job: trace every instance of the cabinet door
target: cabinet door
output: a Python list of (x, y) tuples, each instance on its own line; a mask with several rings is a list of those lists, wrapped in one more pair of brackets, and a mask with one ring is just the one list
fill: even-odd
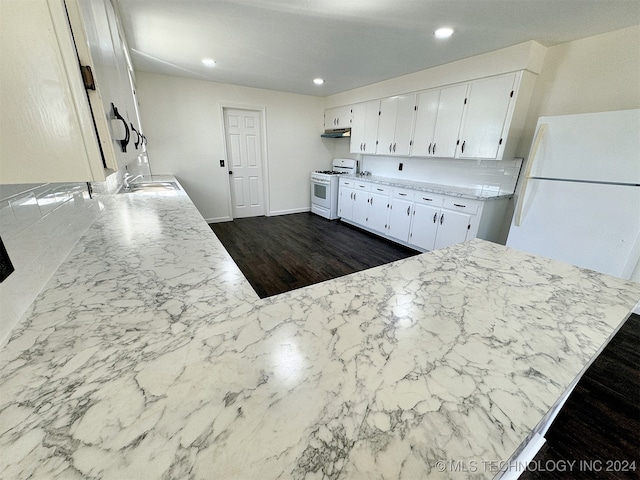
[(339, 107), (336, 107), (325, 110), (325, 115), (324, 126), (325, 130), (331, 129), (347, 128), (351, 126), (351, 121), (352, 117), (351, 112), (352, 109), (351, 106), (343, 106)]
[(377, 145), (376, 154), (381, 155), (391, 155), (392, 153), (395, 136), (396, 116), (397, 118), (398, 105), (397, 98), (390, 97), (380, 101), (380, 111), (378, 127)]
[(413, 203), (412, 201), (395, 198), (391, 198), (390, 203), (387, 235), (407, 243), (408, 241), (411, 222), (411, 210)]
[(367, 217), (369, 204), (369, 192), (365, 191), (354, 191), (353, 214), (352, 220), (357, 223), (362, 225), (366, 225), (367, 221)]
[(374, 154), (376, 152), (378, 135), (380, 106), (380, 101), (376, 100), (376, 101), (367, 102), (365, 105), (366, 108), (365, 115), (364, 143), (362, 153)]
[(442, 210), (438, 222), (439, 222), (434, 249), (444, 248), (465, 241), (470, 227), (471, 215), (463, 213), (447, 210)]
[(501, 142), (506, 119), (513, 99), (513, 92), (516, 73), (507, 75), (479, 80), (470, 83), (467, 98), (467, 104), (460, 136), (460, 147), (456, 155), (460, 158), (473, 158), (496, 159)]
[(410, 150), (412, 133), (415, 113), (415, 107), (416, 95), (404, 95), (392, 97), (385, 99), (380, 102), (380, 115), (378, 127), (378, 143), (376, 153), (384, 155), (400, 155), (407, 156)]
[(133, 93), (133, 88), (128, 66), (127, 54), (121, 37), (116, 15), (110, 0), (65, 0), (80, 62), (84, 65), (91, 65), (97, 90), (88, 90), (87, 93), (95, 119), (97, 129), (108, 168), (114, 169), (120, 168), (136, 158), (138, 154), (134, 145), (138, 139), (131, 126), (139, 130), (137, 111), (137, 103)]
[(427, 205), (415, 203), (414, 207), (413, 216), (409, 243), (430, 251), (434, 249), (438, 228), (441, 209)]
[(339, 189), (338, 202), (338, 213), (339, 217), (349, 220), (353, 220), (353, 198), (354, 190), (340, 185)]
[(464, 105), (467, 89), (467, 84), (463, 84), (441, 89), (438, 109), (438, 113), (433, 141), (432, 152), (434, 157), (451, 158), (455, 156), (462, 118), (464, 110)]
[(387, 225), (389, 197), (388, 194), (382, 194), (371, 192), (369, 199), (369, 209), (367, 219), (367, 226), (376, 231), (384, 233)]
[(419, 93), (418, 102), (411, 154), (413, 156), (432, 156), (432, 148), (440, 97), (440, 88)]
[(405, 95), (397, 98), (396, 101), (398, 105), (396, 115), (396, 121), (394, 141), (391, 154), (404, 156), (408, 156), (410, 152), (416, 108), (416, 95)]
[(350, 153), (375, 153), (376, 149), (377, 133), (378, 129), (379, 101), (372, 101), (354, 105), (352, 106), (353, 115), (351, 128)]

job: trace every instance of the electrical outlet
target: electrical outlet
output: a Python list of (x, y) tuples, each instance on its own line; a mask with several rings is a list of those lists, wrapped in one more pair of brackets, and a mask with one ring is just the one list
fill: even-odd
[(403, 170), (403, 163), (399, 163), (398, 170), (401, 171)]

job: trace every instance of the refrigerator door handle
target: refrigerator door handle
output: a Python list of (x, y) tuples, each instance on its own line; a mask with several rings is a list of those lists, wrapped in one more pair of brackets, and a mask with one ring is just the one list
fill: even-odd
[(520, 195), (516, 209), (514, 221), (515, 226), (521, 226), (521, 220), (523, 205), (532, 167), (535, 162), (539, 146), (546, 133), (548, 126), (546, 123), (542, 123), (539, 128), (530, 152), (525, 172), (523, 176), (523, 180)]

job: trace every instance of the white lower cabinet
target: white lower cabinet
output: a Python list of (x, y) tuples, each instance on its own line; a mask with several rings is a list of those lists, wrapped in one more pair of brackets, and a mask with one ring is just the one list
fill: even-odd
[(447, 247), (467, 240), (469, 231), (471, 227), (471, 216), (467, 214), (457, 212), (443, 209), (438, 220), (438, 228), (433, 249), (438, 249)]
[(377, 232), (385, 233), (387, 226), (389, 211), (389, 188), (373, 185), (369, 197), (369, 206), (367, 218), (367, 226)]
[(419, 204), (415, 204), (413, 212), (413, 223), (409, 240), (411, 244), (419, 247), (425, 250), (433, 250), (435, 244), (438, 227), (438, 222), (441, 212), (440, 208), (429, 205)]
[(388, 223), (387, 236), (408, 244), (411, 224), (411, 214), (413, 206), (414, 191), (394, 189), (390, 201), (389, 218)]
[(375, 182), (357, 181), (350, 179), (342, 179), (340, 183), (339, 200), (339, 214), (342, 220), (360, 227), (394, 241), (424, 251), (429, 251), (447, 247), (476, 237), (495, 242), (500, 242), (501, 227), (506, 213), (508, 198), (494, 199), (488, 201), (474, 200), (445, 195), (439, 195), (411, 189), (393, 187)]
[(350, 182), (343, 183), (341, 182), (339, 186), (338, 207), (338, 216), (345, 220), (353, 220), (353, 206), (354, 190), (352, 187)]
[(384, 234), (387, 226), (389, 189), (388, 187), (373, 185), (371, 183), (344, 179), (340, 182), (339, 193), (338, 214), (344, 220), (348, 220), (375, 232)]

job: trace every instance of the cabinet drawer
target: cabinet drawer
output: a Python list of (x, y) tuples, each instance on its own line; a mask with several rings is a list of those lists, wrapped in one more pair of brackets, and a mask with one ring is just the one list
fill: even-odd
[(387, 186), (378, 184), (371, 184), (371, 188), (370, 191), (377, 194), (384, 195), (389, 195), (391, 191), (391, 188)]
[(481, 202), (477, 201), (460, 198), (445, 198), (443, 203), (443, 207), (450, 210), (458, 211), (467, 213), (474, 216), (478, 212)]
[(355, 182), (354, 183), (354, 188), (357, 190), (365, 191), (369, 191), (371, 188), (371, 184), (367, 182), (357, 181)]
[(356, 184), (355, 180), (351, 179), (340, 179), (340, 186), (343, 186), (349, 188), (355, 188), (355, 184)]
[(397, 189), (393, 189), (392, 197), (406, 200), (410, 201), (414, 201), (414, 196), (416, 192), (414, 190), (406, 189), (401, 189), (395, 188)]
[(442, 207), (444, 199), (438, 196), (427, 192), (423, 192), (417, 191), (415, 194), (415, 198), (414, 200), (416, 203), (428, 205), (436, 207)]

